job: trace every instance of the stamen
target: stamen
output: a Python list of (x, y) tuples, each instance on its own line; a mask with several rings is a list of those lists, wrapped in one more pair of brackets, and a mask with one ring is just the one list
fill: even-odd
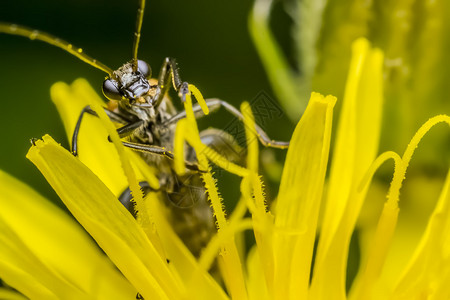
[(372, 242), (372, 247), (370, 252), (366, 261), (366, 265), (363, 272), (360, 286), (359, 284), (356, 298), (363, 299), (370, 294), (374, 283), (380, 275), (383, 265), (386, 259), (388, 250), (392, 240), (398, 217), (399, 207), (398, 209), (399, 194), (408, 167), (415, 150), (422, 139), (431, 128), (440, 123), (447, 123), (450, 127), (450, 117), (446, 115), (439, 115), (428, 120), (416, 133), (407, 147), (400, 161), (396, 167), (389, 191), (388, 195), (388, 199), (385, 204), (377, 226), (375, 235)]
[(261, 179), (258, 175), (259, 153), (259, 147), (254, 118), (251, 108), (248, 102), (243, 102), (241, 106), (241, 111), (244, 117), (244, 124), (246, 135), (246, 140), (248, 152), (247, 157), (247, 167), (250, 171), (249, 175), (255, 198), (255, 204), (258, 209), (258, 213), (261, 213), (260, 217), (262, 218), (266, 211), (266, 208), (264, 196), (262, 188), (262, 183)]
[[(221, 250), (219, 258), (219, 263), (221, 263), (221, 269), (224, 280), (232, 297), (238, 299), (247, 299), (247, 294), (244, 277), (242, 270), (240, 259), (234, 239), (234, 237), (228, 237), (221, 242)], [(187, 118), (184, 122), (185, 130), (180, 130), (180, 134), (185, 133), (193, 133), (184, 137), (194, 148), (197, 154), (198, 163), (202, 166), (209, 166), (206, 154), (207, 147), (201, 143), (195, 116), (192, 107), (192, 102), (191, 93), (187, 93), (184, 105)], [(201, 176), (217, 221), (217, 227), (219, 233), (227, 228), (228, 224), (226, 219), (222, 201), (216, 186), (216, 182), (211, 173), (211, 169), (208, 167), (206, 172), (201, 174)], [(184, 152), (180, 149), (181, 138), (178, 138), (177, 144), (178, 148), (175, 152), (177, 153)], [(201, 98), (196, 98), (200, 103), (205, 101)], [(181, 164), (179, 161), (177, 169)], [(184, 156), (177, 159), (182, 159)]]
[(220, 234), (218, 233), (211, 239), (207, 246), (203, 251), (201, 256), (199, 260), (199, 264), (206, 270), (210, 269), (212, 264), (216, 258), (222, 244), (226, 242), (226, 240), (231, 238), (235, 236), (236, 234), (241, 232), (245, 230), (251, 230), (253, 227), (253, 222), (249, 217), (238, 222), (234, 222), (227, 227), (226, 230), (221, 231)]
[[(127, 157), (126, 157), (124, 149), (119, 136), (116, 130), (104, 111), (97, 103), (91, 103), (91, 107), (97, 114), (102, 122), (110, 137), (119, 155), (121, 162), (131, 190), (133, 195), (134, 201), (138, 202), (143, 201), (143, 194), (139, 186), (133, 169)], [(141, 204), (136, 203), (139, 209), (145, 207)], [(143, 215), (142, 222), (145, 218)], [(141, 214), (141, 211), (137, 212)]]
[(138, 183), (135, 173), (127, 156), (119, 136), (114, 126), (102, 108), (98, 103), (92, 102), (90, 105), (92, 109), (96, 112), (103, 124), (116, 148), (121, 161), (123, 170), (125, 174), (135, 203), (138, 216), (137, 220), (149, 239), (157, 250), (161, 256), (165, 258), (164, 251), (160, 240), (155, 229), (155, 225), (147, 209), (143, 199), (143, 193)]
[(241, 111), (244, 117), (244, 124), (246, 136), (246, 140), (248, 152), (247, 155), (247, 165), (248, 169), (258, 174), (258, 164), (259, 148), (255, 125), (254, 117), (250, 106), (248, 102), (243, 102), (241, 105)]
[(401, 158), (396, 152), (391, 151), (387, 151), (378, 156), (367, 171), (363, 178), (358, 186), (357, 191), (358, 193), (362, 191), (370, 182), (375, 173), (380, 167), (381, 165), (389, 159), (393, 159), (396, 167), (402, 163)]
[(209, 113), (209, 109), (204, 98), (198, 88), (191, 84), (189, 84), (189, 91), (192, 93), (202, 109), (203, 113), (206, 115), (210, 114)]

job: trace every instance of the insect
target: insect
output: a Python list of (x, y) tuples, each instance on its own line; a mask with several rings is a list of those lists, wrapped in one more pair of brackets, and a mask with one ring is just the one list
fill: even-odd
[[(188, 146), (185, 152), (186, 170), (185, 175), (178, 175), (174, 170), (172, 153), (175, 128), (178, 121), (187, 116), (185, 111), (176, 111), (170, 99), (166, 97), (171, 85), (183, 102), (189, 92), (189, 84), (181, 79), (175, 59), (169, 57), (164, 60), (160, 71), (156, 79), (152, 79), (152, 69), (145, 61), (138, 59), (138, 51), (144, 14), (145, 0), (140, 0), (134, 37), (131, 60), (115, 70), (92, 58), (71, 44), (47, 33), (8, 23), (0, 23), (0, 33), (23, 36), (35, 40), (39, 40), (60, 48), (94, 67), (103, 71), (108, 75), (103, 83), (102, 90), (103, 94), (112, 105), (104, 108), (111, 121), (122, 125), (117, 130), (125, 146), (138, 151), (147, 162), (157, 168), (161, 189), (167, 209), (167, 216), (175, 231), (194, 255), (199, 256), (203, 248), (215, 232), (214, 218), (207, 201), (207, 196), (201, 178), (201, 171), (197, 164), (195, 151)], [(241, 152), (237, 143), (231, 135), (219, 129), (208, 129), (199, 134), (204, 144), (220, 151), (227, 158), (236, 162), (240, 157), (235, 154)], [(221, 99), (206, 99), (206, 104), (212, 113), (222, 107), (241, 121), (243, 116), (238, 109)], [(95, 112), (87, 105), (80, 113), (72, 138), (72, 154), (78, 155), (78, 137), (83, 118), (86, 114), (96, 116)], [(288, 142), (272, 141), (261, 128), (256, 125), (258, 136), (263, 145), (283, 149), (288, 147)], [(118, 198), (125, 207), (136, 217), (136, 213), (129, 190), (125, 190)], [(201, 107), (197, 104), (192, 107), (197, 118), (202, 116)], [(140, 186), (147, 193), (152, 190), (144, 181)]]

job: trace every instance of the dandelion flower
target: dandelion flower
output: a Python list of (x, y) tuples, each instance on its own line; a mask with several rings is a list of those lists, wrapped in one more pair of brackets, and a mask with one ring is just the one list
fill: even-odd
[[(133, 299), (138, 293), (146, 299), (373, 299), (379, 298), (406, 299), (416, 298), (445, 299), (450, 295), (449, 233), (450, 227), (450, 179), (446, 182), (420, 242), (409, 252), (410, 261), (395, 271), (396, 279), (384, 273), (394, 236), (399, 211), (400, 189), (414, 151), (423, 136), (435, 125), (443, 122), (450, 125), (449, 116), (438, 116), (429, 120), (419, 129), (402, 156), (388, 151), (377, 157), (383, 101), (382, 72), (383, 52), (371, 47), (366, 39), (358, 39), (353, 45), (353, 54), (334, 145), (332, 163), (328, 168), (335, 98), (312, 93), (309, 103), (293, 134), (285, 163), (278, 196), (272, 207), (267, 204), (262, 180), (258, 174), (258, 148), (256, 143), (253, 116), (247, 102), (242, 105), (248, 145), (247, 167), (237, 166), (201, 143), (192, 109), (192, 100), (189, 95), (185, 104), (187, 118), (178, 122), (175, 140), (175, 165), (178, 172), (183, 172), (182, 148), (185, 140), (196, 149), (200, 165), (210, 171), (210, 161), (242, 178), (241, 189), (242, 196), (235, 210), (227, 215), (212, 173), (208, 170), (202, 175), (217, 222), (217, 232), (198, 259), (191, 254), (174, 232), (165, 218), (162, 206), (151, 193), (144, 199), (137, 184), (141, 179), (158, 186), (151, 168), (134, 153), (123, 148), (113, 125), (101, 111), (101, 99), (84, 80), (76, 80), (71, 87), (59, 82), (52, 87), (52, 97), (63, 119), (67, 132), (71, 134), (78, 112), (87, 104), (96, 110), (100, 118), (87, 118), (80, 137), (80, 155), (79, 160), (46, 135), (32, 146), (27, 156), (38, 168), (76, 219), (95, 241), (102, 251), (74, 221), (29, 188), (2, 172), (0, 223), (1, 228), (0, 267), (2, 281), (14, 289), (2, 288), (0, 293), (20, 299), (21, 294), (32, 299)], [(392, 182), (377, 225), (365, 244), (361, 245), (361, 267), (350, 290), (345, 289), (350, 240), (355, 228), (373, 175), (381, 164), (391, 158), (395, 165)], [(136, 220), (116, 198), (128, 185), (132, 191), (139, 213)], [(236, 238), (245, 230), (252, 230), (257, 242), (247, 254), (237, 245)], [(216, 258), (225, 286), (219, 283), (207, 272)], [(200, 92), (191, 86), (191, 91), (201, 100)], [(247, 209), (252, 217), (245, 217)], [(106, 141), (109, 134), (113, 143)]]

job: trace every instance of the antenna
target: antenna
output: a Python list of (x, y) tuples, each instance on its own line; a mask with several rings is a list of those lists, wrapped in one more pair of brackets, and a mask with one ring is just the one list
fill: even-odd
[(78, 48), (69, 43), (54, 36), (50, 34), (18, 25), (8, 23), (4, 23), (0, 22), (0, 33), (4, 33), (14, 35), (23, 36), (31, 39), (32, 40), (39, 40), (54, 46), (58, 47), (67, 52), (75, 56), (86, 63), (109, 74), (111, 77), (113, 70), (97, 60), (92, 58), (83, 52), (82, 48)]
[(137, 56), (140, 39), (142, 25), (143, 21), (145, 5), (146, 1), (144, 0), (140, 0), (139, 7), (137, 11), (136, 27), (134, 35), (133, 50), (133, 67), (134, 71), (136, 71), (138, 66), (137, 63)]

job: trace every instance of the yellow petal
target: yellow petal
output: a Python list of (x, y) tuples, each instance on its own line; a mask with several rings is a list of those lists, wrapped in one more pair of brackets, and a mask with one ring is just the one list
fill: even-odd
[(83, 229), (77, 224), (65, 213), (53, 205), (29, 187), (0, 170), (0, 220), (6, 224), (32, 253), (39, 260), (75, 286), (98, 299), (108, 299), (113, 296), (123, 297), (132, 295), (135, 291), (104, 255), (100, 251)]
[(75, 217), (92, 236), (124, 275), (145, 298), (154, 299), (180, 298), (183, 290), (180, 282), (176, 281), (174, 277), (163, 260), (135, 220), (111, 192), (92, 172), (70, 153), (55, 143), (49, 136), (45, 136), (42, 141), (38, 141), (35, 147), (31, 148), (27, 156), (40, 170)]
[(3, 288), (0, 288), (0, 299), (17, 300), (26, 300), (27, 298), (15, 291)]
[(82, 291), (69, 283), (38, 259), (11, 229), (0, 219), (0, 273), (7, 283), (12, 286), (17, 288), (24, 294), (32, 298), (55, 299), (61, 298), (72, 299), (82, 298), (93, 299)]
[(258, 250), (254, 246), (249, 252), (247, 256), (247, 267), (248, 271), (247, 280), (247, 284), (249, 296), (249, 299), (254, 300), (270, 300), (271, 298), (269, 293), (265, 284), (263, 284), (265, 280), (264, 275), (264, 271), (261, 264), (261, 259), (260, 259)]
[[(15, 265), (15, 261), (10, 259), (6, 260), (0, 259), (0, 272), (5, 279), (4, 281), (9, 285), (13, 287), (27, 297), (26, 299), (58, 299), (57, 296), (48, 289), (38, 281), (37, 276), (36, 277), (30, 274), (30, 269), (28, 266), (26, 271), (19, 268)], [(10, 299), (5, 297), (0, 299)], [(0, 249), (2, 251), (4, 249)]]
[(294, 132), (288, 152), (280, 186), (276, 209), (274, 241), (275, 268), (274, 281), (275, 299), (302, 299), (307, 297), (312, 256), (317, 225), (317, 221), (328, 159), (333, 109), (336, 99), (331, 96), (324, 97), (316, 93), (312, 93), (311, 98), (306, 110)]
[[(97, 117), (85, 113), (81, 126), (78, 141), (78, 151), (79, 159), (94, 172), (117, 197), (128, 187), (126, 178), (122, 170), (119, 157), (112, 143), (108, 142), (108, 134)], [(62, 82), (55, 83), (51, 89), (51, 96), (53, 101), (56, 106), (61, 117), (70, 143), (72, 142), (72, 135), (79, 116), (83, 108), (94, 102), (104, 105), (101, 99), (84, 79), (78, 79), (70, 86)]]
[[(155, 220), (161, 239), (168, 256), (170, 259), (169, 267), (174, 268), (178, 274), (180, 279), (186, 284), (188, 299), (213, 299), (217, 300), (222, 299), (224, 300), (228, 298), (222, 288), (211, 276), (202, 265), (197, 262), (195, 258), (180, 239), (175, 233), (165, 217), (165, 208), (161, 205), (160, 201), (146, 201), (145, 203), (149, 206), (149, 210), (154, 211)], [(218, 254), (215, 251), (214, 258)]]
[(348, 249), (355, 224), (363, 203), (367, 189), (357, 192), (358, 185), (377, 154), (381, 124), (381, 112), (383, 99), (382, 78), (383, 56), (380, 50), (372, 50), (367, 39), (358, 39), (353, 44), (353, 54), (346, 86), (346, 90), (339, 122), (335, 147), (333, 154), (327, 199), (323, 221), (314, 269), (314, 274), (311, 286), (311, 297), (318, 299), (345, 298), (345, 285)]

